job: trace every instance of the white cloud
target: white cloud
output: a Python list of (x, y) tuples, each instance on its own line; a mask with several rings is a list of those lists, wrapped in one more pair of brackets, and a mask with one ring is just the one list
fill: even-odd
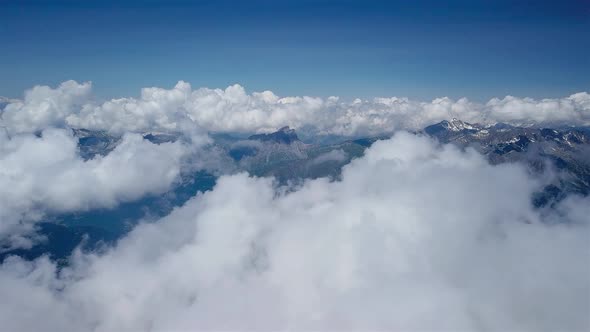
[(113, 99), (99, 105), (87, 104), (78, 112), (72, 113), (65, 119), (69, 126), (91, 129), (106, 130), (116, 133), (122, 133), (130, 131), (149, 131), (153, 130), (174, 131), (180, 132), (186, 129), (183, 125), (188, 119), (182, 108), (191, 92), (191, 88), (188, 83), (180, 82), (172, 89), (168, 90), (157, 88), (142, 88), (140, 99), (130, 98)]
[(32, 263), (11, 259), (0, 267), (0, 326), (7, 330), (92, 330), (96, 331), (147, 330), (159, 331), (180, 330), (454, 330), (582, 331), (589, 329), (590, 292), (588, 199), (571, 198), (556, 211), (543, 214), (531, 207), (530, 195), (540, 185), (530, 178), (525, 169), (516, 164), (493, 166), (474, 150), (461, 151), (451, 146), (440, 146), (426, 138), (400, 133), (390, 140), (376, 142), (364, 156), (344, 168), (341, 182), (319, 179), (306, 182), (301, 188), (286, 193), (274, 187), (270, 179), (251, 178), (244, 174), (221, 177), (213, 191), (200, 195), (155, 224), (142, 224), (105, 255), (78, 254), (71, 267), (57, 276), (54, 264), (43, 258)]
[(296, 128), (311, 126), (319, 133), (345, 135), (376, 135), (402, 129), (417, 129), (445, 119), (458, 118), (465, 121), (485, 123), (504, 122), (515, 124), (549, 124), (590, 125), (590, 94), (582, 92), (564, 98), (539, 100), (508, 96), (502, 99), (495, 98), (484, 104), (475, 103), (463, 98), (456, 100), (444, 97), (424, 102), (395, 97), (366, 100), (356, 99), (351, 102), (342, 101), (336, 97), (323, 98), (311, 97), (280, 97), (269, 91), (248, 93), (238, 84), (225, 89), (191, 88), (190, 84), (180, 81), (173, 89), (151, 88), (142, 89), (140, 98), (121, 98), (98, 103), (90, 98), (90, 83), (79, 84), (73, 81), (63, 82), (56, 90), (46, 86), (38, 86), (26, 92), (24, 101), (12, 101), (5, 107), (0, 124), (10, 132), (29, 132), (42, 129), (49, 125), (63, 125), (93, 129), (109, 130), (116, 133), (157, 130), (172, 131), (264, 132), (276, 130), (286, 125)]
[(341, 149), (336, 149), (322, 154), (314, 158), (309, 162), (311, 165), (315, 165), (320, 164), (331, 161), (342, 162), (346, 161), (348, 157), (347, 153)]
[(560, 99), (549, 99), (535, 100), (531, 98), (520, 98), (509, 96), (502, 99), (495, 98), (489, 101), (486, 105), (487, 110), (491, 117), (500, 121), (511, 123), (521, 123), (525, 124), (544, 123), (582, 124), (586, 125), (590, 124), (590, 94), (583, 92)]
[(3, 112), (0, 114), (2, 118), (0, 124), (8, 129), (9, 132), (34, 132), (48, 127), (59, 126), (65, 124), (65, 118), (71, 114), (77, 112), (82, 105), (89, 101), (91, 89), (91, 83), (88, 82), (80, 84), (74, 81), (67, 81), (60, 84), (57, 88), (53, 89), (47, 86), (37, 86), (25, 92), (24, 99), (10, 102), (5, 106)]
[(61, 212), (83, 210), (100, 207), (112, 207), (123, 201), (130, 201), (150, 193), (164, 193), (176, 179), (180, 171), (182, 157), (188, 154), (189, 147), (179, 142), (156, 145), (149, 142), (137, 134), (126, 134), (116, 148), (106, 156), (98, 156), (85, 162), (78, 154), (77, 141), (70, 132), (62, 129), (47, 129), (39, 136), (23, 134), (10, 137), (5, 133), (0, 133), (0, 237), (18, 234), (17, 229), (25, 230), (45, 212)]

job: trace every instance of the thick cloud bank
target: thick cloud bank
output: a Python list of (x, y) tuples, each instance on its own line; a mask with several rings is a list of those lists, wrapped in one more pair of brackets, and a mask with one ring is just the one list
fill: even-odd
[(61, 129), (46, 129), (38, 136), (30, 134), (21, 134), (10, 137), (5, 132), (0, 132), (0, 240), (6, 241), (7, 236), (12, 238), (9, 242), (18, 240), (21, 232), (28, 230), (45, 212), (61, 212), (87, 210), (91, 208), (112, 207), (123, 201), (130, 201), (150, 193), (161, 193), (166, 191), (179, 175), (182, 157), (187, 154), (188, 147), (179, 142), (156, 145), (151, 143), (138, 134), (126, 134), (115, 149), (106, 156), (98, 156), (85, 162), (78, 153), (77, 140), (69, 131)]
[(95, 255), (77, 254), (71, 266), (57, 274), (55, 265), (45, 258), (29, 263), (12, 257), (0, 267), (0, 326), (9, 331), (63, 331), (76, 330), (113, 331), (136, 330), (166, 331), (177, 330), (377, 330), (588, 331), (590, 311), (589, 226), (590, 200), (570, 197), (554, 211), (537, 211), (530, 206), (531, 193), (539, 186), (521, 166), (510, 164), (493, 166), (472, 149), (463, 152), (451, 146), (440, 146), (427, 138), (400, 133), (391, 139), (375, 143), (364, 156), (344, 168), (342, 181), (310, 180), (293, 192), (274, 187), (271, 179), (251, 178), (244, 174), (221, 177), (213, 191), (196, 197), (157, 223), (141, 225), (109, 252)]
[(346, 135), (373, 135), (392, 132), (399, 129), (417, 129), (445, 119), (458, 118), (465, 121), (484, 123), (505, 122), (519, 125), (546, 124), (590, 125), (590, 94), (582, 92), (564, 98), (538, 100), (508, 96), (501, 99), (495, 98), (484, 104), (473, 103), (466, 99), (453, 100), (445, 97), (426, 102), (394, 97), (344, 102), (335, 97), (324, 98), (308, 97), (279, 97), (270, 91), (247, 94), (242, 86), (236, 85), (223, 89), (202, 88), (193, 90), (189, 84), (181, 81), (173, 89), (151, 88), (142, 89), (140, 98), (124, 98), (98, 102), (91, 100), (91, 84), (68, 81), (54, 89), (46, 86), (37, 86), (25, 93), (24, 100), (7, 100), (1, 115), (0, 125), (6, 127), (9, 132), (31, 132), (50, 126), (67, 126), (91, 129), (102, 129), (117, 133), (154, 130), (169, 131), (203, 130), (222, 132), (251, 132), (272, 131), (287, 125), (294, 128), (313, 127), (315, 133)]

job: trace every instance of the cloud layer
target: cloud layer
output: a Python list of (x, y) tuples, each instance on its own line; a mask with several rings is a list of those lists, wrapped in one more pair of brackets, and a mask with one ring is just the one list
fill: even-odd
[[(517, 330), (521, 331), (590, 330), (590, 243), (590, 198), (570, 197), (551, 209), (534, 209), (530, 196), (543, 185), (518, 164), (490, 165), (483, 156), (470, 149), (464, 151), (401, 131), (389, 140), (376, 142), (363, 156), (344, 167), (341, 181), (310, 180), (293, 187), (278, 187), (271, 179), (250, 177), (246, 174), (221, 176), (214, 190), (200, 194), (159, 221), (138, 226), (112, 248), (100, 253), (76, 252), (67, 268), (61, 270), (45, 256), (30, 262), (11, 256), (0, 265), (0, 326), (7, 330), (81, 330), (104, 331), (139, 330), (167, 331), (174, 330)], [(449, 118), (485, 123), (590, 125), (590, 95), (584, 92), (558, 99), (535, 100), (510, 96), (480, 104), (461, 99), (438, 98), (428, 103), (395, 97), (345, 102), (337, 98), (279, 97), (269, 91), (249, 94), (238, 84), (224, 89), (192, 89), (189, 83), (179, 82), (173, 89), (145, 88), (140, 97), (95, 101), (90, 84), (67, 81), (55, 88), (40, 85), (26, 92), (22, 100), (0, 99), (0, 245), (5, 248), (31, 245), (23, 235), (46, 214), (112, 207), (122, 202), (168, 191), (184, 168), (209, 168), (228, 157), (202, 148), (209, 132), (265, 132), (288, 125), (318, 134), (373, 135), (418, 128)], [(111, 153), (84, 161), (69, 127), (104, 130), (123, 137)], [(136, 133), (148, 131), (180, 132), (185, 135), (177, 142), (153, 144)], [(310, 161), (317, 164), (348, 159), (343, 150), (335, 150)]]
[(270, 91), (248, 93), (238, 84), (225, 89), (191, 88), (190, 84), (180, 81), (173, 89), (153, 88), (143, 88), (139, 98), (123, 98), (97, 102), (91, 98), (91, 84), (68, 81), (54, 89), (46, 86), (37, 86), (25, 93), (24, 100), (7, 100), (0, 122), (10, 133), (31, 132), (50, 126), (69, 126), (79, 128), (108, 130), (117, 133), (132, 131), (174, 131), (257, 132), (271, 131), (287, 125), (295, 128), (312, 127), (315, 133), (346, 135), (376, 135), (402, 129), (417, 129), (445, 119), (456, 118), (466, 121), (483, 123), (504, 122), (523, 125), (544, 124), (590, 125), (590, 94), (583, 92), (559, 99), (546, 99), (538, 100), (508, 96), (501, 99), (495, 98), (484, 104), (473, 103), (465, 98), (454, 100), (444, 97), (425, 102), (395, 97), (345, 102), (336, 97), (323, 98), (311, 97), (279, 97)]
[(342, 181), (310, 180), (294, 191), (275, 187), (270, 179), (253, 178), (243, 174), (221, 177), (213, 191), (199, 195), (158, 222), (139, 226), (106, 254), (77, 254), (69, 268), (57, 273), (55, 264), (45, 259), (27, 263), (13, 257), (0, 267), (0, 325), (7, 330), (91, 330), (98, 331), (147, 330), (158, 331), (181, 330), (497, 330), (541, 331), (589, 329), (590, 292), (588, 199), (569, 198), (554, 211), (538, 211), (531, 207), (530, 195), (540, 185), (517, 164), (493, 166), (474, 150), (461, 151), (451, 146), (441, 146), (426, 138), (399, 132), (390, 140), (377, 142), (361, 157), (343, 169)]

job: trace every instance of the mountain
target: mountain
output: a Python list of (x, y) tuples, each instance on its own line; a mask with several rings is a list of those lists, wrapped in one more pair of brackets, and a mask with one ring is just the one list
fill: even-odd
[(121, 137), (113, 136), (104, 131), (94, 131), (83, 129), (73, 129), (73, 133), (74, 137), (78, 138), (78, 145), (81, 157), (86, 160), (91, 159), (98, 155), (106, 155), (116, 147), (120, 140)]
[(427, 134), (435, 136), (445, 136), (448, 134), (461, 132), (470, 133), (474, 133), (483, 128), (480, 126), (467, 123), (454, 118), (450, 121), (445, 120), (439, 123), (426, 127), (424, 130)]
[(298, 137), (294, 129), (284, 127), (273, 133), (252, 135), (246, 140), (236, 140), (229, 144), (225, 144), (228, 153), (237, 163), (238, 169), (247, 171), (251, 174), (258, 176), (272, 176), (282, 183), (297, 181), (310, 178), (326, 177), (335, 178), (339, 177), (341, 169), (353, 159), (363, 155), (365, 149), (380, 138), (366, 138), (354, 140), (342, 139), (335, 143), (327, 144), (316, 143), (312, 144), (303, 143)]
[(294, 129), (289, 129), (291, 128), (287, 126), (282, 128), (275, 132), (268, 134), (260, 134), (252, 135), (247, 139), (252, 140), (256, 140), (264, 142), (273, 142), (281, 144), (290, 144), (297, 141), (300, 141)]
[[(455, 119), (428, 126), (419, 132), (435, 138), (442, 143), (451, 143), (463, 148), (471, 147), (483, 154), (494, 164), (513, 162), (525, 162), (533, 172), (540, 174), (549, 168), (556, 174), (556, 178), (549, 191), (555, 193), (555, 197), (562, 197), (569, 193), (586, 195), (590, 194), (590, 130), (586, 128), (554, 128), (520, 127), (500, 123), (492, 125), (474, 124)], [(307, 144), (301, 141), (294, 129), (284, 127), (273, 133), (252, 135), (248, 137), (215, 136), (213, 145), (228, 157), (226, 162), (235, 164), (229, 168), (239, 171), (246, 171), (257, 176), (274, 176), (281, 182), (326, 176), (335, 178), (339, 176), (341, 168), (353, 159), (362, 156), (365, 149), (377, 140), (388, 137), (373, 137), (345, 140), (328, 144)], [(98, 155), (106, 155), (118, 144), (120, 137), (112, 136), (105, 132), (74, 129), (74, 135), (79, 138), (80, 152), (83, 158), (88, 159)], [(179, 134), (157, 133), (143, 133), (144, 138), (156, 144), (173, 141), (179, 138)]]
[(545, 190), (550, 197), (542, 196), (537, 203), (541, 205), (551, 198), (559, 199), (570, 193), (585, 195), (590, 194), (590, 135), (586, 128), (550, 128), (518, 127), (500, 123), (493, 125), (485, 126), (478, 124), (471, 124), (454, 119), (450, 121), (445, 121), (426, 127), (422, 132), (444, 143), (451, 143), (464, 148), (471, 147), (483, 154), (494, 164), (513, 162), (522, 162), (528, 165), (533, 172), (539, 174), (549, 169), (556, 174), (555, 179)]
[(245, 139), (233, 141), (229, 144), (217, 143), (227, 150), (228, 155), (232, 157), (237, 164), (238, 169), (247, 171), (258, 176), (277, 175), (275, 171), (282, 168), (285, 165), (291, 165), (297, 161), (307, 159), (310, 146), (301, 141), (294, 130), (288, 127), (284, 127), (273, 133), (252, 135)]
[[(555, 175), (551, 182), (531, 198), (536, 207), (549, 207), (570, 194), (590, 195), (590, 130), (586, 128), (548, 128), (518, 127), (505, 124), (485, 125), (467, 123), (456, 119), (431, 125), (418, 132), (435, 138), (441, 142), (453, 144), (463, 149), (473, 148), (482, 153), (494, 164), (521, 162), (527, 164), (533, 175), (540, 175), (550, 169)], [(226, 157), (222, 163), (228, 163), (230, 171), (246, 171), (257, 176), (273, 176), (281, 183), (297, 182), (306, 179), (322, 177), (338, 179), (344, 166), (354, 159), (362, 156), (367, 148), (377, 141), (388, 136), (333, 140), (328, 143), (303, 143), (293, 129), (285, 127), (273, 133), (244, 136), (234, 136), (226, 134), (212, 135), (214, 141), (211, 148), (218, 150)], [(46, 221), (39, 225), (39, 233), (57, 241), (58, 245), (39, 244), (28, 250), (0, 251), (0, 262), (9, 255), (17, 255), (30, 260), (45, 254), (63, 261), (82, 242), (84, 250), (94, 250), (104, 244), (112, 244), (140, 221), (149, 222), (167, 214), (174, 208), (183, 204), (197, 193), (209, 190), (215, 185), (217, 176), (203, 171), (189, 171), (183, 173), (174, 188), (162, 195), (149, 195), (135, 201), (123, 203), (112, 209), (97, 209), (81, 212), (47, 216)], [(107, 132), (76, 129), (72, 131), (79, 140), (80, 155), (85, 159), (107, 154), (115, 148), (120, 141), (120, 137), (111, 135)], [(143, 132), (143, 138), (157, 144), (176, 140), (181, 137), (177, 134)]]

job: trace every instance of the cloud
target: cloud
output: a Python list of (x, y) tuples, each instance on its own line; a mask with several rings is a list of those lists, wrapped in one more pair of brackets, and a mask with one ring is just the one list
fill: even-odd
[(342, 162), (346, 161), (348, 157), (347, 153), (341, 149), (336, 149), (322, 154), (316, 157), (310, 161), (310, 165), (315, 165), (320, 164), (331, 161)]
[(91, 330), (95, 331), (148, 330), (156, 331), (187, 330), (514, 330), (524, 331), (589, 330), (590, 292), (588, 198), (569, 198), (553, 212), (532, 209), (531, 194), (540, 186), (519, 164), (490, 165), (483, 156), (468, 148), (465, 152), (449, 145), (441, 146), (427, 138), (398, 132), (391, 140), (376, 142), (367, 153), (344, 168), (341, 181), (309, 180), (294, 191), (276, 187), (271, 179), (250, 177), (244, 174), (221, 177), (213, 191), (201, 194), (156, 223), (140, 225), (108, 252), (101, 254), (76, 254), (70, 267), (58, 273), (55, 264), (44, 258), (29, 263), (12, 257), (0, 267), (0, 325), (7, 330)]
[(549, 99), (535, 100), (531, 98), (520, 98), (509, 96), (502, 99), (495, 98), (489, 101), (486, 105), (486, 109), (490, 117), (499, 121), (510, 123), (528, 124), (541, 123), (552, 123), (581, 124), (586, 125), (590, 124), (590, 94), (583, 92), (574, 94), (568, 97), (560, 99)]
[(109, 100), (99, 105), (87, 104), (78, 112), (69, 115), (66, 120), (69, 126), (91, 129), (106, 130), (116, 133), (149, 131), (153, 130), (172, 131), (180, 132), (186, 129), (183, 125), (189, 120), (183, 107), (192, 91), (189, 83), (179, 82), (173, 89), (169, 90), (157, 88), (143, 88), (139, 99), (131, 98), (125, 98)]
[(181, 161), (189, 152), (190, 147), (182, 142), (168, 143), (157, 145), (151, 143), (138, 134), (126, 134), (116, 148), (106, 156), (98, 156), (85, 162), (78, 153), (77, 140), (69, 131), (61, 129), (46, 129), (40, 135), (22, 134), (11, 136), (0, 132), (0, 238), (10, 235), (15, 236), (28, 229), (47, 212), (64, 212), (113, 207), (121, 202), (130, 201), (151, 193), (161, 193), (167, 191), (178, 176), (182, 165)]
[(458, 118), (465, 121), (484, 123), (506, 122), (519, 125), (542, 124), (590, 125), (590, 94), (582, 92), (564, 98), (539, 100), (508, 96), (502, 99), (495, 98), (484, 104), (472, 102), (465, 98), (455, 100), (445, 97), (427, 101), (418, 101), (395, 97), (366, 100), (356, 99), (351, 102), (342, 101), (336, 97), (323, 98), (313, 97), (279, 97), (270, 91), (247, 93), (241, 85), (233, 85), (223, 89), (200, 88), (193, 90), (190, 84), (180, 80), (172, 89), (155, 88), (143, 88), (139, 98), (123, 98), (97, 102), (90, 97), (91, 84), (67, 81), (55, 89), (45, 86), (38, 86), (26, 92), (23, 101), (10, 101), (4, 108), (0, 122), (10, 133), (31, 132), (50, 126), (68, 126), (78, 128), (108, 130), (115, 133), (150, 131), (203, 132), (269, 132), (288, 125), (294, 128), (312, 127), (315, 133), (352, 136), (377, 135), (403, 129), (421, 129), (425, 126), (447, 119)]
[(25, 92), (24, 100), (12, 100), (5, 106), (1, 114), (2, 120), (0, 124), (6, 128), (9, 132), (33, 132), (49, 127), (65, 125), (66, 121), (66, 117), (73, 113), (77, 112), (82, 105), (89, 101), (91, 89), (91, 83), (88, 82), (80, 84), (74, 81), (67, 81), (62, 83), (56, 89), (46, 86), (37, 86)]

